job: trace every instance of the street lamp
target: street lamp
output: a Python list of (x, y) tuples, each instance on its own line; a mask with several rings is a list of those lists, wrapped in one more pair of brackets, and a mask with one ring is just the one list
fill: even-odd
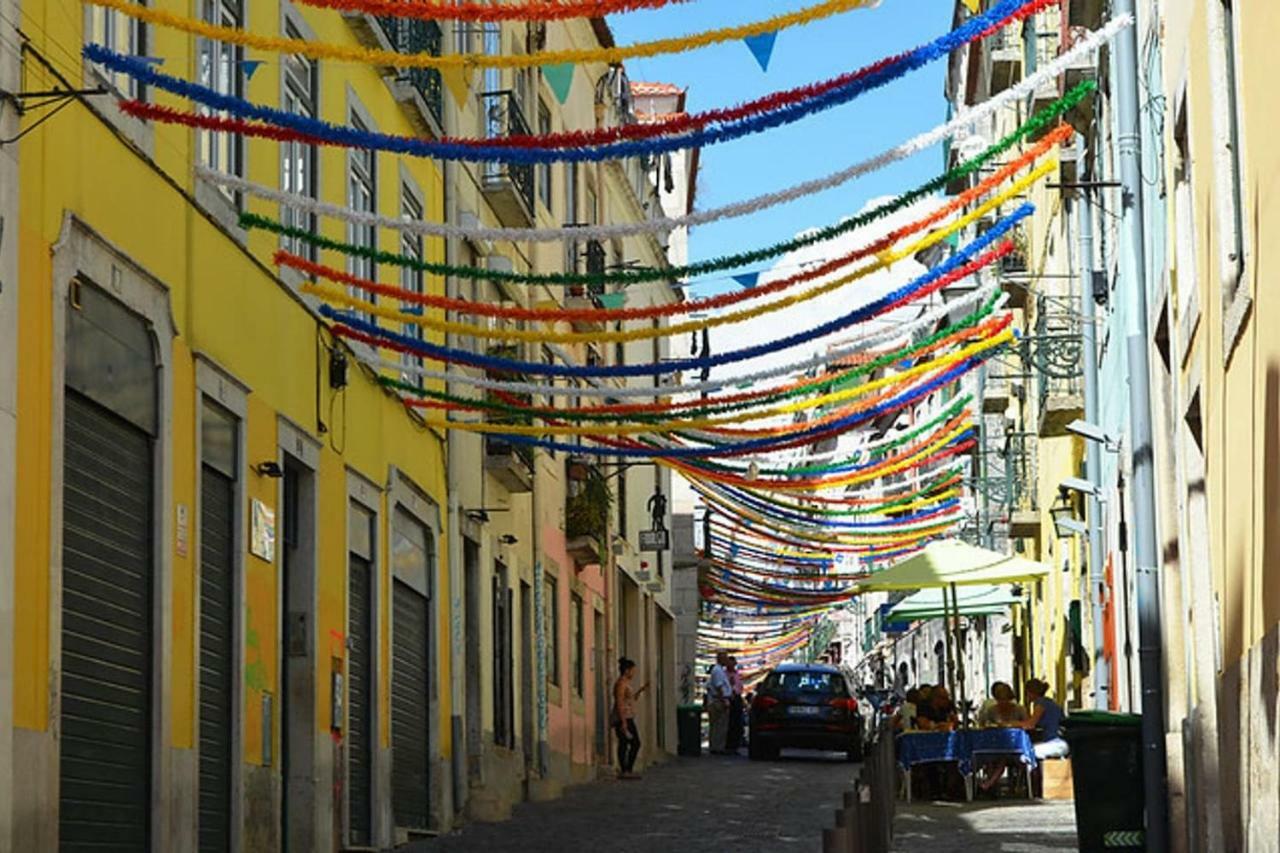
[(1097, 485), (1090, 481), (1082, 478), (1072, 477), (1068, 477), (1061, 482), (1059, 487), (1060, 493), (1065, 494), (1066, 491), (1073, 491), (1094, 497), (1099, 497), (1101, 491)]
[(1110, 452), (1119, 452), (1120, 448), (1119, 440), (1106, 432), (1100, 427), (1082, 419), (1076, 419), (1066, 426), (1067, 431), (1089, 441), (1101, 444)]
[(1065, 485), (1059, 489), (1059, 498), (1057, 502), (1050, 510), (1056, 533), (1058, 538), (1067, 538), (1074, 535), (1082, 535), (1088, 532), (1087, 525), (1075, 517), (1075, 510)]

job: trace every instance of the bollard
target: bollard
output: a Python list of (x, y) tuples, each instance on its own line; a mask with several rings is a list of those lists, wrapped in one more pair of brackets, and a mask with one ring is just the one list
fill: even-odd
[(860, 804), (856, 799), (856, 794), (845, 792), (845, 806), (837, 812), (836, 825), (845, 829), (847, 834), (845, 850), (849, 853), (862, 853), (862, 816), (860, 812)]
[(847, 849), (847, 830), (843, 827), (823, 828), (823, 853), (844, 853)]

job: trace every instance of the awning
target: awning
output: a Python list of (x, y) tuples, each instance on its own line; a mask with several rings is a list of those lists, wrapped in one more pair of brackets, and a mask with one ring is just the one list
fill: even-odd
[[(967, 586), (956, 591), (956, 609), (959, 615), (970, 616), (993, 615), (1003, 613), (1010, 605), (1018, 603), (1020, 599), (1012, 594), (1007, 587), (991, 586)], [(921, 590), (901, 601), (886, 613), (886, 621), (899, 622), (922, 621), (945, 618), (947, 606), (944, 602), (944, 589), (935, 587)]]
[(923, 589), (957, 586), (1010, 584), (1035, 580), (1046, 576), (1050, 570), (1047, 565), (1016, 556), (1006, 555), (971, 545), (954, 538), (932, 542), (917, 554), (869, 577), (855, 585), (860, 592)]

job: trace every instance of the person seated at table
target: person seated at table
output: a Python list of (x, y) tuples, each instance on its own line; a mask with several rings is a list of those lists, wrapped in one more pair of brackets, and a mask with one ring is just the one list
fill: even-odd
[(992, 684), (990, 699), (986, 701), (977, 716), (976, 722), (981, 727), (1011, 726), (1026, 720), (1027, 716), (1025, 709), (1017, 703), (1013, 688), (1005, 682), (998, 681)]
[(1065, 758), (1069, 753), (1068, 745), (1061, 735), (1060, 727), (1064, 715), (1063, 708), (1048, 696), (1048, 683), (1034, 678), (1026, 682), (1025, 687), (1030, 713), (1027, 719), (1015, 725), (1029, 731), (1033, 740), (1036, 759), (1043, 760), (1049, 758)]
[(918, 711), (919, 692), (918, 688), (912, 688), (906, 691), (904, 700), (897, 710), (894, 716), (894, 728), (898, 731), (910, 730), (916, 727), (916, 719)]
[(948, 690), (943, 684), (935, 685), (930, 691), (927, 700), (917, 707), (917, 715), (918, 727), (923, 730), (942, 731), (948, 731), (953, 728), (958, 720), (955, 707)]

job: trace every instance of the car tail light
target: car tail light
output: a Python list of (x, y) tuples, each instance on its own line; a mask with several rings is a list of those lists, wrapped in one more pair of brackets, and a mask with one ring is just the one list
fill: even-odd
[(831, 700), (830, 705), (838, 709), (842, 709), (852, 713), (857, 710), (857, 703), (855, 699), (851, 698), (838, 698)]
[(778, 700), (771, 696), (762, 696), (756, 696), (753, 702), (753, 708), (762, 711), (773, 707), (778, 704)]

